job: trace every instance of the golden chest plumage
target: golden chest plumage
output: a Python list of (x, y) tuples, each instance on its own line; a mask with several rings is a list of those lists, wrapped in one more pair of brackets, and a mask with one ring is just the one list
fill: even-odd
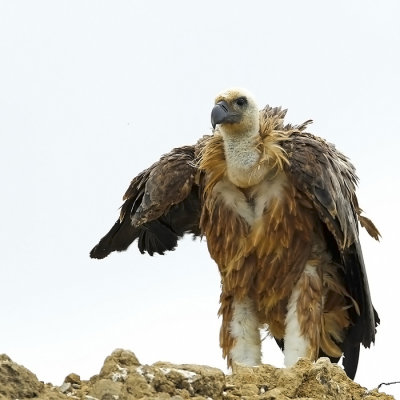
[(269, 303), (269, 308), (288, 295), (299, 276), (310, 254), (313, 228), (316, 221), (312, 212), (298, 212), (298, 194), (288, 180), (283, 171), (251, 188), (241, 189), (232, 184), (226, 177), (218, 181), (204, 198), (201, 226), (206, 237), (210, 253), (219, 266), (225, 291), (235, 291), (235, 297), (247, 296), (252, 293), (263, 303)]

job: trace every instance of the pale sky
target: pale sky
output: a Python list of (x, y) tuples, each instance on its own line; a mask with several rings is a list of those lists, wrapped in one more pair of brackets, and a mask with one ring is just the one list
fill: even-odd
[[(362, 233), (363, 248), (373, 301), (381, 319), (374, 348), (362, 351), (356, 381), (370, 389), (382, 382), (399, 380), (399, 262), (397, 257), (400, 195), (399, 183), (400, 3), (396, 1), (203, 1), (55, 1), (1, 1), (0, 8), (0, 120), (1, 228), (0, 351), (31, 370), (42, 380), (60, 384), (69, 372), (79, 373), (84, 380), (98, 372), (105, 357), (118, 347), (132, 350), (143, 364), (164, 361), (205, 364), (225, 369), (218, 342), (220, 321), (217, 317), (220, 283), (216, 265), (209, 256), (204, 242), (184, 240), (175, 251), (163, 256), (142, 256), (134, 244), (128, 251), (100, 261), (89, 259), (88, 252), (116, 221), (123, 194), (133, 177), (173, 147), (194, 143), (201, 135), (211, 132), (210, 114), (216, 94), (227, 87), (242, 86), (254, 93), (261, 108), (267, 104), (288, 108), (287, 122), (297, 123), (312, 118), (311, 132), (336, 144), (356, 165), (360, 179), (359, 201), (367, 216), (375, 222), (383, 235), (380, 244)], [(283, 366), (283, 356), (271, 338), (265, 340), (263, 362)], [(400, 387), (384, 387), (385, 392), (400, 395)]]

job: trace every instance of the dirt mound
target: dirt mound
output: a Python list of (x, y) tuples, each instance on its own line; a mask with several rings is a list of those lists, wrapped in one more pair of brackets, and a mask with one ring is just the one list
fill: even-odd
[(32, 399), (55, 400), (67, 399), (96, 400), (172, 399), (177, 400), (186, 399), (243, 400), (285, 400), (294, 399), (311, 400), (315, 399), (358, 400), (395, 399), (376, 390), (369, 391), (347, 378), (342, 369), (323, 358), (315, 363), (302, 359), (292, 368), (279, 369), (268, 365), (253, 368), (237, 367), (233, 375), (225, 375), (220, 369), (196, 365), (178, 365), (162, 362), (151, 365), (141, 365), (133, 353), (119, 348), (107, 357), (99, 374), (94, 376), (87, 381), (83, 380), (76, 374), (69, 374), (62, 385), (58, 387), (40, 382), (32, 372), (14, 362), (6, 355), (0, 355), (0, 400)]

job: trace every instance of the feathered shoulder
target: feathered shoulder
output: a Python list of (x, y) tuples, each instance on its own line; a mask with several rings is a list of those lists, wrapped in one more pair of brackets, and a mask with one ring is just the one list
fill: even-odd
[(284, 124), (284, 120), (287, 110), (283, 110), (279, 107), (273, 108), (267, 106), (260, 113), (260, 135), (265, 143), (270, 135), (278, 139), (270, 139), (274, 146), (279, 146), (284, 152), (287, 161), (284, 165), (284, 169), (297, 189), (303, 192), (311, 200), (319, 215), (335, 238), (341, 250), (348, 247), (358, 239), (358, 231), (357, 220), (365, 228), (371, 236), (378, 240), (380, 233), (369, 218), (361, 215), (362, 211), (359, 206), (356, 195), (356, 187), (358, 180), (355, 168), (348, 158), (332, 144), (323, 139), (305, 131), (313, 120), (308, 120), (299, 125)]

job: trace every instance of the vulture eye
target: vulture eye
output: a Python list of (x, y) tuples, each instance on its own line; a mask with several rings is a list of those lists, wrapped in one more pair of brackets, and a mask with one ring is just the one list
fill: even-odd
[(235, 100), (237, 101), (235, 101), (237, 105), (242, 106), (246, 104), (247, 102), (247, 101), (246, 97), (241, 97), (237, 99)]

